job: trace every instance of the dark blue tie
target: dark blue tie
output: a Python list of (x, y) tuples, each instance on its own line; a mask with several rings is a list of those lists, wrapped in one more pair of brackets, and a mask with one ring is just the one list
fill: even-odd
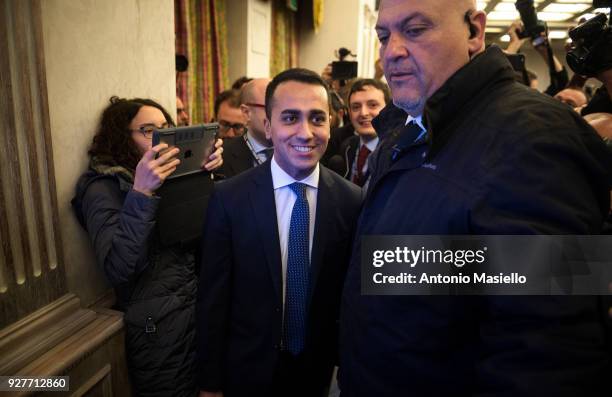
[(307, 299), (309, 282), (309, 206), (306, 194), (307, 185), (295, 182), (289, 186), (297, 196), (291, 215), (288, 244), (288, 253), (286, 281), (285, 316), (285, 327), (284, 331), (285, 341), (285, 349), (295, 355), (299, 354), (304, 347)]

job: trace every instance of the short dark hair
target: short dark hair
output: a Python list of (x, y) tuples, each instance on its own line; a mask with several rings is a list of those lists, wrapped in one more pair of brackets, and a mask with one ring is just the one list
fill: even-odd
[(373, 79), (356, 79), (352, 84), (350, 88), (349, 92), (347, 96), (347, 103), (350, 107), (350, 99), (353, 93), (360, 91), (364, 91), (366, 86), (371, 86), (378, 90), (383, 92), (386, 105), (391, 102), (391, 96), (389, 88), (387, 84), (379, 80)]
[(266, 115), (270, 120), (271, 118), (274, 94), (279, 85), (286, 82), (293, 81), (314, 85), (318, 85), (324, 88), (327, 96), (328, 105), (331, 110), (331, 102), (329, 86), (327, 84), (320, 75), (310, 70), (301, 68), (293, 68), (283, 71), (274, 77), (267, 87), (265, 97), (265, 107)]
[(229, 106), (233, 108), (239, 108), (241, 103), (240, 100), (240, 91), (232, 89), (224, 91), (220, 92), (215, 100), (214, 106), (214, 110), (215, 118), (217, 118), (218, 112), (222, 103), (227, 101)]
[(168, 112), (159, 104), (153, 100), (140, 98), (126, 99), (115, 96), (110, 98), (110, 105), (105, 108), (102, 114), (99, 125), (88, 153), (91, 158), (95, 157), (105, 164), (113, 166), (120, 166), (132, 171), (134, 171), (142, 156), (140, 151), (134, 141), (129, 127), (132, 121), (142, 107), (147, 106), (155, 107), (161, 111), (169, 125), (174, 125), (174, 122)]
[(247, 83), (253, 80), (253, 79), (246, 76), (242, 76), (235, 80), (232, 84), (231, 89), (235, 90), (239, 90)]

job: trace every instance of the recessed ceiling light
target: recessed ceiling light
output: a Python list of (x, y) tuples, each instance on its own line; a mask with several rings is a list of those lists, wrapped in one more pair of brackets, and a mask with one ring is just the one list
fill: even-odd
[(554, 30), (550, 30), (549, 33), (548, 37), (551, 39), (564, 39), (568, 37), (568, 35), (567, 31)]
[(575, 14), (569, 13), (565, 13), (543, 12), (539, 12), (538, 14), (538, 18), (544, 21), (564, 21), (572, 18)]
[(488, 13), (487, 18), (488, 20), (495, 21), (512, 21), (516, 19), (518, 19), (519, 15), (517, 11), (511, 12), (491, 11), (493, 12)]
[(545, 7), (543, 11), (545, 12), (562, 13), (574, 13), (581, 12), (591, 7), (591, 5), (582, 3), (564, 3), (566, 4), (558, 3), (552, 3)]

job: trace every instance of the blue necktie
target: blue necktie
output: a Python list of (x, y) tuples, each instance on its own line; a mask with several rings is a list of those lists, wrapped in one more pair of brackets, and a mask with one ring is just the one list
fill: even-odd
[(298, 182), (289, 185), (297, 197), (292, 210), (289, 232), (287, 269), (286, 278), (285, 319), (284, 337), (285, 349), (295, 355), (299, 354), (304, 348), (306, 321), (306, 310), (309, 281), (309, 206), (306, 194), (306, 185)]

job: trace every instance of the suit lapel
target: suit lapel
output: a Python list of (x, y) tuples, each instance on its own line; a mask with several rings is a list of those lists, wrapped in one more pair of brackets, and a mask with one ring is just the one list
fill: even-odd
[(282, 269), (276, 212), (274, 191), (272, 181), (270, 163), (269, 161), (256, 168), (257, 172), (254, 175), (252, 187), (249, 194), (257, 230), (262, 239), (265, 253), (265, 257), (275, 290), (280, 301), (282, 301), (282, 280), (281, 275)]
[(245, 141), (243, 137), (239, 137), (240, 141), (239, 149), (234, 154), (236, 158), (237, 169), (237, 173), (240, 173), (254, 167), (253, 166), (253, 156)]
[(334, 218), (332, 190), (334, 182), (329, 173), (324, 167), (320, 167), (320, 172), (319, 185), (317, 197), (317, 202), (311, 259), (311, 270), (310, 274), (311, 280), (310, 285), (311, 297), (323, 264), (323, 255), (325, 251), (328, 240), (329, 223), (331, 223)]

